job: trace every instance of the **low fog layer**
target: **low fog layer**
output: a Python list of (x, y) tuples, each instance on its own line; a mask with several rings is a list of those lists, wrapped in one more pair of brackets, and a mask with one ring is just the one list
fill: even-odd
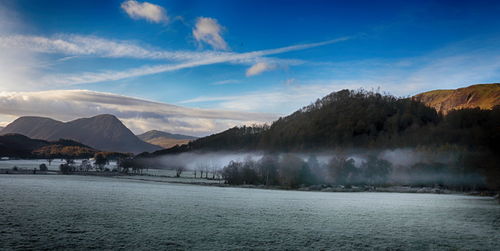
[[(288, 153), (242, 152), (195, 152), (170, 155), (144, 160), (144, 164), (150, 168), (171, 169), (181, 168), (185, 171), (207, 171), (216, 173), (231, 183), (231, 179), (237, 175), (236, 183), (251, 184), (283, 185), (283, 180), (288, 180), (285, 185), (292, 186), (324, 184), (349, 185), (419, 185), (464, 186), (473, 187), (485, 185), (485, 181), (481, 174), (463, 163), (463, 157), (460, 151), (445, 150), (437, 151), (426, 149), (418, 149), (402, 148), (377, 151), (369, 150), (335, 151), (328, 151), (309, 153), (304, 152)], [(273, 182), (268, 181), (270, 173), (276, 176)], [(249, 180), (248, 175), (253, 176)]]

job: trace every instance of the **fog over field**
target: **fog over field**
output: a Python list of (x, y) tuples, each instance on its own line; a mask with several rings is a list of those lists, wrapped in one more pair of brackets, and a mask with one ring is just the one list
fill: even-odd
[[(473, 185), (481, 185), (485, 183), (485, 178), (479, 173), (475, 172), (463, 173), (459, 171), (463, 169), (459, 164), (460, 152), (456, 151), (435, 151), (423, 149), (407, 148), (397, 148), (399, 149), (373, 150), (356, 149), (351, 150), (283, 153), (267, 153), (262, 151), (244, 152), (231, 152), (227, 151), (209, 152), (192, 152), (173, 154), (142, 160), (148, 168), (159, 169), (173, 169), (181, 167), (186, 171), (197, 171), (222, 172), (231, 162), (256, 164), (261, 163), (267, 157), (272, 157), (279, 162), (290, 156), (299, 157), (316, 177), (323, 177), (323, 183), (332, 183), (330, 166), (333, 159), (345, 160), (353, 165), (357, 170), (362, 171), (371, 165), (370, 161), (374, 159), (384, 161), (387, 165), (388, 171), (386, 179), (383, 183), (390, 185), (401, 185), (422, 184), (433, 185), (445, 181), (452, 184)], [(368, 183), (369, 177), (357, 179), (355, 183)], [(318, 164), (310, 164), (312, 158)], [(415, 169), (420, 166), (428, 168)]]
[[(366, 161), (367, 155), (377, 154), (379, 158), (386, 160), (395, 166), (410, 166), (417, 163), (425, 162), (429, 163), (434, 162), (439, 162), (445, 164), (449, 164), (456, 160), (456, 153), (451, 152), (444, 154), (435, 154), (408, 148), (395, 149), (378, 151), (368, 150), (354, 150), (347, 153), (339, 153), (333, 150), (329, 151), (307, 152), (277, 153), (268, 153), (277, 156), (281, 156), (285, 154), (292, 154), (302, 158), (305, 162), (311, 156), (315, 156), (320, 163), (325, 164), (333, 157), (342, 155), (347, 158), (354, 160), (356, 166), (359, 167), (362, 163)], [(172, 166), (182, 165), (190, 169), (195, 169), (197, 165), (208, 164), (217, 168), (221, 169), (231, 161), (243, 161), (248, 159), (256, 161), (263, 157), (267, 153), (262, 151), (244, 152), (216, 151), (218, 152), (189, 152), (177, 154), (165, 155), (154, 159), (158, 165), (158, 168)]]

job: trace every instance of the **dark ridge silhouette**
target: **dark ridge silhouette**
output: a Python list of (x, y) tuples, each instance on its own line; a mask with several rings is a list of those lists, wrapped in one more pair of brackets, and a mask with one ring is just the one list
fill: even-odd
[(0, 136), (0, 156), (4, 157), (25, 158), (89, 158), (99, 151), (78, 142), (72, 140), (62, 139), (50, 142), (48, 141), (37, 139), (32, 139), (26, 136), (19, 134), (8, 134)]
[(153, 151), (161, 149), (160, 147), (144, 142), (136, 136), (118, 119), (112, 115), (105, 114), (87, 118), (82, 118), (67, 122), (62, 122), (48, 118), (27, 116), (18, 118), (2, 130), (1, 134), (16, 133), (24, 135), (31, 138), (52, 141), (62, 139), (69, 139), (77, 141), (96, 149), (104, 151), (137, 153)]

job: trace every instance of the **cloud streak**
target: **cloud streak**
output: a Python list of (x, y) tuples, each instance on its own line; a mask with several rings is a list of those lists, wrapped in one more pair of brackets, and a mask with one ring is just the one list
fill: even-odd
[(459, 52), (451, 47), (452, 54), (448, 50), (440, 51), (420, 57), (391, 60), (366, 60), (327, 64), (321, 66), (321, 70), (316, 79), (293, 79), (293, 81), (287, 81), (281, 86), (255, 92), (249, 92), (238, 95), (216, 96), (201, 96), (183, 101), (179, 103), (202, 105), (224, 109), (247, 111), (264, 111), (282, 114), (288, 114), (334, 91), (345, 89), (356, 89), (363, 88), (369, 90), (378, 90), (400, 96), (414, 95), (426, 91), (435, 89), (438, 82), (440, 88), (456, 88), (474, 84), (498, 82), (498, 73), (500, 69), (500, 51), (496, 49), (489, 49)]
[(212, 85), (220, 85), (237, 84), (241, 82), (242, 81), (235, 79), (226, 79), (228, 80), (223, 80), (212, 83)]
[(34, 36), (24, 35), (14, 35), (0, 36), (0, 48), (11, 49), (21, 49), (40, 53), (55, 54), (60, 54), (76, 56), (92, 56), (106, 58), (130, 58), (156, 60), (169, 60), (173, 61), (200, 60), (209, 57), (225, 55), (229, 53), (209, 51), (196, 52), (190, 51), (171, 51), (145, 47), (131, 41), (113, 40), (92, 36), (85, 36), (70, 34), (62, 34), (51, 37)]
[(164, 8), (160, 6), (146, 2), (141, 3), (134, 0), (129, 0), (122, 3), (121, 7), (131, 18), (136, 19), (144, 19), (150, 22), (159, 23), (163, 22), (165, 23), (169, 21), (169, 19)]
[(230, 127), (238, 125), (269, 122), (277, 118), (275, 114), (227, 111), (208, 109), (198, 109), (179, 106), (119, 95), (85, 90), (54, 90), (52, 91), (28, 92), (0, 92), (0, 114), (4, 116), (10, 116), (14, 119), (19, 116), (45, 116), (66, 121), (81, 117), (88, 117), (104, 113), (117, 115), (130, 129), (137, 133), (153, 129), (165, 130), (176, 133), (183, 133), (201, 136), (224, 130)]
[[(206, 65), (224, 63), (252, 65), (258, 63), (257, 67), (276, 65), (290, 65), (304, 63), (299, 60), (280, 59), (266, 57), (273, 55), (331, 44), (347, 40), (347, 37), (316, 43), (302, 44), (272, 49), (242, 53), (213, 51), (168, 51), (145, 47), (129, 41), (111, 40), (93, 36), (84, 36), (68, 34), (50, 37), (19, 35), (0, 36), (0, 49), (7, 51), (11, 50), (52, 54), (61, 54), (67, 56), (91, 56), (107, 58), (129, 58), (172, 61), (172, 63), (149, 66), (144, 66), (117, 71), (86, 72), (71, 74), (55, 74), (42, 77), (41, 84), (58, 86), (113, 81), (122, 79), (178, 70)], [(264, 69), (252, 69), (246, 74), (253, 75), (261, 73)]]
[[(93, 72), (73, 74), (59, 74), (43, 77), (42, 82), (46, 84), (61, 85), (69, 85), (93, 83), (108, 81), (113, 81), (123, 79), (167, 72), (207, 65), (223, 63), (229, 63), (244, 64), (253, 63), (257, 61), (266, 61), (262, 57), (278, 54), (326, 45), (347, 40), (342, 38), (318, 43), (304, 44), (297, 45), (267, 50), (256, 51), (243, 53), (227, 53), (215, 54), (211, 56), (202, 57), (196, 60), (192, 60), (171, 64), (164, 64), (153, 66), (146, 66), (119, 71), (111, 71)], [(268, 62), (278, 62), (297, 63), (297, 61), (293, 61), (269, 59)]]

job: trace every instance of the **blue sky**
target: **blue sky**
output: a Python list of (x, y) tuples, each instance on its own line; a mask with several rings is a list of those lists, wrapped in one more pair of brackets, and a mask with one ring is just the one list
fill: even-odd
[[(0, 92), (4, 108), (0, 112), (0, 124), (6, 124), (17, 116), (39, 114), (67, 120), (104, 111), (116, 114), (135, 132), (157, 129), (200, 135), (205, 135), (236, 125), (267, 122), (291, 112), (331, 92), (346, 88), (379, 89), (397, 96), (409, 96), (426, 90), (464, 87), (476, 83), (498, 82), (500, 74), (500, 18), (500, 2), (496, 1), (166, 1), (80, 1), (4, 0), (0, 5)], [(126, 102), (118, 101), (121, 96), (123, 100), (138, 100), (148, 103), (155, 102), (165, 110), (162, 114), (145, 110), (143, 103), (133, 109)], [(170, 110), (171, 105), (184, 109), (181, 115)], [(55, 97), (51, 100), (42, 100), (44, 96)], [(94, 107), (86, 110), (80, 106)], [(246, 117), (235, 116), (238, 112)]]

